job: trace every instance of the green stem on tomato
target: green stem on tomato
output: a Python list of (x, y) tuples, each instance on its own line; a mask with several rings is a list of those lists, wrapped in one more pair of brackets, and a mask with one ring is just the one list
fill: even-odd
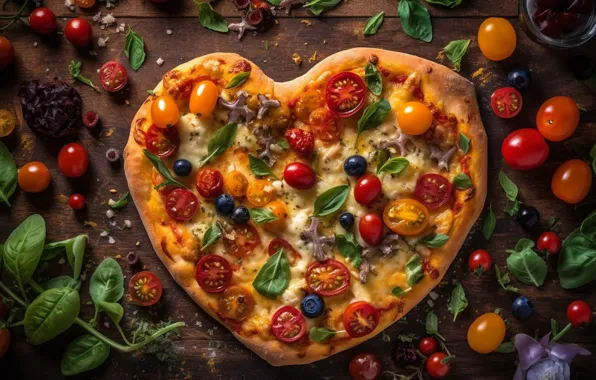
[(568, 323), (557, 335), (552, 338), (551, 342), (555, 342), (559, 340), (570, 330), (572, 326), (571, 323)]

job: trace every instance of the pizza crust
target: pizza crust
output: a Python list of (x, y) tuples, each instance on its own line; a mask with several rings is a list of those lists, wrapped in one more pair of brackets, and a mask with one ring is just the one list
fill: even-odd
[[(407, 54), (371, 48), (356, 48), (337, 53), (321, 61), (302, 76), (289, 82), (275, 83), (252, 63), (251, 86), (261, 92), (269, 88), (278, 100), (288, 101), (290, 96), (327, 72), (337, 71), (339, 67), (364, 66), (372, 55), (378, 56), (379, 62), (398, 62), (412, 70), (427, 74), (431, 80), (423, 84), (424, 94), (432, 96), (434, 102), (443, 106), (446, 113), (451, 113), (467, 124), (466, 134), (471, 138), (470, 167), (475, 188), (475, 194), (471, 201), (465, 203), (451, 229), (449, 241), (442, 248), (434, 250), (433, 258), (437, 257), (438, 261), (433, 264), (439, 272), (439, 277), (433, 280), (426, 276), (390, 310), (383, 312), (378, 326), (373, 333), (361, 338), (343, 339), (323, 344), (313, 343), (298, 349), (275, 340), (266, 340), (258, 335), (243, 336), (224, 324), (239, 341), (274, 366), (311, 363), (355, 346), (375, 336), (406, 314), (415, 306), (441, 281), (462, 245), (469, 231), (483, 210), (487, 189), (487, 137), (480, 116), (473, 84), (443, 65)], [(194, 261), (185, 260), (179, 255), (173, 258), (163, 250), (160, 244), (162, 235), (158, 220), (154, 220), (149, 205), (153, 186), (149, 174), (154, 168), (143, 154), (141, 146), (134, 140), (134, 129), (138, 120), (150, 115), (150, 101), (149, 97), (138, 111), (131, 124), (131, 131), (124, 153), (124, 165), (129, 189), (155, 251), (174, 279), (202, 309), (218, 321), (222, 322), (212, 308), (204, 306), (212, 302), (194, 279)], [(233, 53), (214, 53), (194, 59), (175, 68), (182, 72), (190, 71), (194, 66), (210, 60), (222, 59), (229, 62), (245, 58)], [(159, 81), (153, 92), (158, 94), (163, 91), (163, 81)]]

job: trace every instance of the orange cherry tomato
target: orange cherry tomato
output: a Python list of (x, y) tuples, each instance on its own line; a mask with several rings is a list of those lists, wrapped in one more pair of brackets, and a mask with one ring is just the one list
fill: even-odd
[(0, 109), (0, 138), (3, 137), (8, 136), (14, 129), (16, 122), (14, 115), (9, 111), (5, 109)]
[(484, 354), (492, 352), (499, 347), (505, 337), (506, 327), (502, 317), (495, 313), (487, 313), (477, 318), (472, 324), (471, 324), (467, 333), (467, 338), (469, 346), (476, 352)]
[(551, 185), (551, 190), (556, 197), (570, 204), (575, 204), (581, 202), (588, 194), (592, 184), (592, 170), (585, 162), (579, 159), (572, 159), (564, 163), (557, 169), (552, 178)]
[(512, 55), (516, 47), (516, 33), (512, 25), (507, 19), (492, 17), (485, 20), (481, 25), (478, 32), (478, 44), (483, 55), (488, 59), (494, 61), (500, 61), (505, 59)]
[(162, 295), (163, 288), (160, 279), (152, 272), (148, 271), (144, 271), (136, 274), (132, 277), (129, 283), (129, 295), (133, 303), (142, 306), (151, 306), (158, 302)]
[(190, 97), (189, 108), (192, 113), (196, 114), (200, 117), (211, 115), (217, 103), (219, 92), (217, 86), (211, 81), (206, 80), (198, 83), (193, 89)]
[(266, 205), (270, 202), (275, 198), (275, 189), (269, 181), (265, 180), (255, 180), (248, 185), (246, 196), (248, 201), (253, 205), (257, 207), (262, 207)]
[(579, 124), (580, 114), (578, 106), (571, 98), (563, 96), (556, 96), (545, 101), (540, 108), (537, 114), (536, 121), (537, 127), (540, 133), (549, 141), (561, 141), (571, 136), (574, 132)]
[(75, 0), (75, 2), (79, 7), (84, 8), (90, 8), (94, 6), (96, 2), (96, 0)]
[(228, 193), (234, 197), (242, 197), (246, 194), (248, 186), (248, 181), (245, 175), (241, 172), (236, 170), (227, 174), (224, 180), (224, 185)]
[(40, 162), (35, 161), (26, 164), (18, 171), (18, 181), (19, 185), (23, 191), (31, 193), (38, 193), (44, 191), (49, 185), (51, 178), (51, 176), (47, 166)]
[(419, 135), (427, 131), (433, 123), (433, 116), (429, 108), (425, 104), (418, 102), (407, 102), (401, 109), (398, 114), (397, 119), (400, 129), (405, 133), (411, 135)]
[(0, 36), (0, 70), (1, 70), (8, 66), (13, 60), (15, 56), (15, 50), (11, 42), (5, 36)]
[(420, 234), (427, 227), (429, 218), (429, 212), (426, 206), (413, 199), (405, 198), (391, 202), (385, 207), (383, 215), (383, 220), (389, 229), (398, 234), (407, 236)]
[(247, 318), (252, 311), (254, 306), (254, 300), (250, 292), (241, 286), (230, 286), (224, 291), (222, 296), (218, 299), (218, 312), (222, 317), (237, 321), (241, 321)]
[(288, 210), (284, 202), (276, 200), (269, 203), (264, 207), (270, 209), (277, 218), (276, 220), (264, 224), (263, 227), (267, 230), (271, 232), (279, 232), (284, 229), (286, 225), (286, 221), (288, 217)]
[(155, 98), (151, 106), (151, 115), (154, 124), (161, 128), (167, 128), (173, 126), (177, 124), (180, 117), (179, 110), (177, 105), (175, 101), (171, 96), (167, 95), (163, 95)]

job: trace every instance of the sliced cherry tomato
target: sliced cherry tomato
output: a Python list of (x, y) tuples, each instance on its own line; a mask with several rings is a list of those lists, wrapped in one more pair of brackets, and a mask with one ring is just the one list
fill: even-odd
[(492, 266), (492, 259), (489, 253), (485, 250), (478, 249), (472, 252), (469, 257), (468, 262), (468, 267), (470, 272), (480, 275), (485, 272), (489, 270)]
[(583, 160), (577, 159), (572, 159), (564, 163), (557, 169), (552, 178), (551, 183), (551, 190), (556, 197), (570, 204), (576, 204), (585, 199), (589, 192), (592, 184), (592, 169)]
[(246, 192), (247, 199), (253, 206), (260, 207), (264, 206), (270, 202), (275, 198), (275, 189), (269, 181), (265, 180), (256, 180), (251, 182), (248, 186), (247, 193)]
[(336, 295), (348, 290), (350, 283), (350, 273), (346, 266), (337, 260), (331, 259), (320, 262), (316, 261), (309, 266), (305, 275), (307, 284), (312, 291), (322, 296), (331, 296)]
[(66, 37), (74, 46), (79, 47), (84, 47), (90, 44), (93, 38), (92, 29), (90, 23), (85, 19), (77, 17), (69, 20), (65, 27), (64, 33)]
[(321, 107), (314, 110), (309, 117), (308, 124), (310, 125), (313, 132), (318, 139), (325, 142), (335, 142), (339, 140), (343, 133), (343, 125), (338, 117), (326, 107)]
[(296, 99), (290, 102), (289, 107), (292, 108), (294, 113), (299, 120), (303, 122), (308, 122), (310, 114), (317, 108), (324, 106), (324, 99), (322, 94), (320, 90), (309, 90), (304, 92)]
[(223, 176), (220, 171), (212, 169), (207, 168), (203, 168), (196, 174), (196, 186), (197, 190), (204, 198), (211, 199), (215, 198), (223, 193), (224, 181)]
[(44, 191), (49, 185), (51, 180), (51, 176), (47, 166), (40, 162), (35, 161), (26, 164), (18, 170), (18, 184), (23, 191), (30, 193), (36, 193)]
[(382, 241), (384, 229), (383, 221), (377, 214), (373, 213), (368, 213), (361, 218), (359, 222), (359, 232), (363, 240), (368, 244), (374, 246), (378, 245)]
[(263, 228), (271, 232), (279, 233), (285, 229), (286, 225), (286, 221), (288, 218), (289, 213), (286, 204), (282, 201), (276, 200), (267, 204), (265, 207), (266, 208), (272, 211), (272, 212), (277, 218), (276, 220), (263, 224)]
[(379, 322), (380, 317), (376, 308), (366, 301), (358, 301), (348, 305), (344, 311), (343, 320), (344, 327), (349, 336), (353, 338), (361, 337), (369, 334), (375, 330)]
[(449, 374), (450, 370), (450, 361), (444, 362), (447, 357), (447, 355), (441, 352), (435, 352), (427, 358), (426, 363), (426, 369), (430, 376), (436, 379), (441, 379), (445, 377)]
[(452, 192), (452, 185), (448, 179), (438, 174), (425, 174), (418, 179), (415, 190), (415, 195), (416, 199), (426, 206), (428, 209), (433, 210), (439, 208), (450, 200)]
[(158, 302), (162, 295), (163, 290), (161, 280), (153, 273), (148, 271), (144, 271), (136, 274), (132, 277), (129, 283), (129, 296), (132, 302), (141, 306), (151, 306)]
[(218, 301), (218, 313), (223, 317), (237, 321), (241, 321), (247, 318), (252, 311), (254, 306), (254, 300), (250, 292), (242, 286), (229, 286), (223, 293), (221, 297)]
[(366, 86), (363, 80), (355, 73), (346, 71), (335, 75), (328, 80), (325, 95), (327, 105), (331, 111), (341, 118), (350, 117), (359, 111), (364, 105), (366, 97)]
[(543, 252), (548, 252), (549, 255), (554, 255), (558, 254), (561, 248), (561, 240), (557, 234), (549, 231), (549, 232), (542, 233), (539, 237), (537, 241), (537, 249)]
[(179, 120), (180, 116), (179, 110), (177, 105), (175, 101), (171, 96), (167, 95), (163, 95), (155, 98), (151, 105), (151, 116), (154, 124), (161, 128), (166, 128), (171, 127), (177, 124)]
[(196, 267), (195, 277), (200, 287), (208, 293), (219, 293), (224, 291), (230, 284), (233, 272), (231, 267), (227, 260), (221, 256), (212, 254), (201, 257)]
[(302, 256), (300, 254), (290, 243), (283, 239), (279, 238), (275, 238), (271, 240), (268, 246), (268, 253), (270, 257), (275, 254), (281, 249), (283, 249), (290, 265), (294, 266), (298, 260), (302, 259)]
[(349, 371), (351, 376), (353, 380), (376, 380), (380, 378), (383, 368), (381, 360), (375, 355), (368, 353), (359, 353), (352, 358), (349, 365)]
[(146, 146), (148, 151), (161, 157), (167, 157), (176, 152), (180, 144), (178, 132), (176, 127), (163, 128), (159, 128), (153, 123), (146, 133)]
[(72, 178), (80, 178), (87, 170), (89, 161), (88, 157), (88, 153), (85, 147), (77, 143), (70, 143), (63, 146), (59, 152), (58, 157), (58, 165), (61, 173), (67, 177)]
[(57, 25), (56, 17), (53, 11), (47, 8), (41, 7), (32, 11), (29, 17), (29, 24), (33, 30), (40, 34), (45, 35), (52, 33), (56, 29)]
[(522, 97), (518, 90), (512, 87), (506, 87), (496, 90), (491, 97), (491, 104), (493, 112), (498, 116), (502, 118), (511, 118), (517, 115), (521, 110), (523, 103)]
[(371, 173), (367, 173), (360, 177), (357, 181), (354, 188), (354, 197), (357, 202), (363, 205), (367, 206), (371, 204), (376, 200), (377, 200), (382, 193), (382, 186), (381, 182), (377, 176)]
[(254, 249), (261, 244), (259, 234), (255, 228), (248, 224), (242, 225), (234, 225), (233, 230), (233, 235), (234, 239), (229, 239), (227, 235), (224, 235), (223, 239), (224, 247), (227, 253), (238, 258), (243, 258), (251, 255)]
[(427, 131), (431, 126), (433, 122), (433, 115), (428, 106), (420, 102), (414, 102), (407, 102), (401, 109), (398, 114), (397, 119), (399, 127), (403, 132), (409, 135), (420, 135)]
[(528, 170), (533, 169), (541, 165), (548, 158), (549, 152), (549, 146), (541, 135), (537, 130), (528, 128), (519, 129), (509, 134), (503, 142), (502, 147), (502, 154), (507, 164), (511, 167), (518, 170)]
[(577, 300), (569, 304), (567, 311), (567, 317), (572, 326), (579, 327), (590, 324), (592, 320), (592, 310), (589, 304), (582, 300)]
[(0, 138), (5, 137), (12, 133), (16, 124), (15, 117), (11, 112), (5, 109), (0, 109)]
[(423, 354), (427, 356), (429, 356), (437, 351), (438, 347), (438, 344), (435, 338), (429, 336), (424, 338), (420, 340), (418, 347), (419, 351)]
[(99, 70), (99, 77), (102, 87), (106, 90), (111, 92), (115, 92), (120, 90), (127, 84), (128, 78), (127, 72), (123, 65), (115, 61), (109, 61), (103, 65)]
[(423, 204), (413, 199), (405, 198), (391, 202), (385, 207), (383, 217), (384, 224), (395, 233), (407, 236), (416, 235), (424, 231), (428, 224), (429, 218), (429, 211)]
[(537, 127), (541, 134), (549, 141), (561, 141), (566, 139), (574, 133), (579, 123), (580, 118), (580, 114), (578, 106), (571, 98), (563, 96), (556, 96), (545, 101), (540, 108), (537, 114), (536, 121)]
[(283, 176), (284, 180), (287, 184), (293, 188), (301, 190), (309, 189), (316, 184), (317, 176), (314, 170), (310, 166), (305, 164), (301, 162), (292, 162), (285, 167)]
[(165, 208), (169, 216), (179, 221), (186, 221), (191, 219), (195, 215), (199, 202), (195, 194), (189, 190), (181, 188), (177, 188), (167, 195), (165, 199)]
[(75, 2), (79, 7), (84, 8), (90, 8), (94, 6), (96, 2), (96, 0), (75, 0)]
[(289, 128), (284, 134), (284, 136), (293, 150), (298, 154), (304, 156), (309, 156), (313, 153), (314, 149), (314, 134), (309, 131), (297, 128)]
[(229, 194), (235, 197), (242, 197), (246, 194), (248, 186), (248, 181), (246, 177), (242, 172), (234, 170), (226, 175), (224, 180), (224, 184), (226, 189)]
[(1, 70), (8, 66), (13, 60), (15, 55), (15, 51), (13, 46), (11, 42), (5, 36), (0, 36), (0, 70)]
[(514, 51), (516, 47), (516, 33), (513, 27), (509, 21), (503, 18), (492, 17), (485, 20), (481, 25), (478, 32), (478, 44), (483, 55), (490, 60), (495, 61), (500, 61), (509, 57)]
[(5, 355), (9, 348), (11, 343), (11, 334), (9, 329), (7, 328), (1, 328), (0, 331), (0, 360)]
[(306, 322), (300, 311), (294, 307), (290, 306), (283, 306), (277, 310), (272, 317), (271, 324), (271, 328), (273, 333), (277, 339), (285, 343), (292, 343), (301, 339), (304, 335), (306, 331)]
[(476, 319), (470, 326), (467, 333), (467, 338), (469, 346), (476, 352), (485, 354), (494, 351), (503, 341), (507, 329), (502, 317), (495, 313), (486, 313)]
[(198, 83), (193, 89), (190, 97), (189, 108), (191, 112), (198, 115), (199, 117), (203, 117), (211, 115), (217, 103), (219, 95), (219, 91), (216, 85), (211, 81), (206, 80)]

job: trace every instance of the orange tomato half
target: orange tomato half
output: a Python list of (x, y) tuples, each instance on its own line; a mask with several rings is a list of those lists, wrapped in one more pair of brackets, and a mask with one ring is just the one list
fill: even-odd
[(429, 211), (423, 204), (413, 199), (406, 198), (391, 202), (385, 207), (383, 215), (383, 220), (386, 226), (394, 232), (398, 234), (407, 236), (416, 235), (422, 232), (427, 227), (429, 220)]
[(552, 178), (551, 183), (551, 190), (556, 197), (570, 204), (575, 204), (581, 202), (588, 194), (592, 184), (592, 170), (585, 162), (579, 159), (572, 159), (564, 163), (557, 169)]
[(254, 206), (258, 207), (262, 207), (266, 205), (270, 202), (275, 198), (275, 190), (270, 182), (266, 180), (255, 180), (249, 184), (246, 195), (249, 202)]
[(263, 227), (267, 230), (271, 232), (281, 232), (285, 228), (285, 224), (288, 217), (288, 210), (284, 202), (276, 200), (269, 203), (264, 207), (270, 209), (277, 218), (277, 220), (264, 224)]

